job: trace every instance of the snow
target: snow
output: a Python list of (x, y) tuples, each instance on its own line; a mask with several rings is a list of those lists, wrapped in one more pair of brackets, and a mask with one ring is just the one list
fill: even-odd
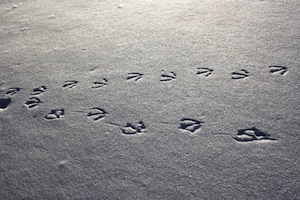
[(300, 113), (299, 91), (300, 61), (300, 2), (296, 0), (212, 0), (160, 1), (156, 0), (86, 1), (76, 0), (68, 1), (6, 0), (0, 2), (0, 159), (0, 199), (213, 199), (300, 199), (300, 171), (299, 147)]

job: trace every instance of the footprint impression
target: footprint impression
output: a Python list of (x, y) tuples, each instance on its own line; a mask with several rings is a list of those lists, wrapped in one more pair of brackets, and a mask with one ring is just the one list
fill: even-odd
[(196, 74), (196, 75), (201, 76), (209, 77), (211, 74), (212, 76), (212, 74), (214, 70), (210, 68), (202, 67), (200, 68), (198, 68), (198, 70)]
[(168, 82), (176, 79), (177, 74), (172, 71), (170, 72), (165, 72), (163, 69), (161, 73), (161, 77), (160, 81), (163, 82)]
[(43, 94), (47, 89), (47, 87), (45, 86), (39, 86), (41, 87), (34, 88), (31, 93), (30, 96), (26, 102), (25, 105), (26, 106), (30, 109), (38, 106), (43, 102), (36, 96)]
[(288, 71), (288, 68), (284, 66), (269, 66), (270, 72), (270, 73), (275, 74), (285, 75)]
[(232, 79), (243, 79), (249, 77), (250, 75), (249, 71), (245, 69), (241, 69), (240, 71), (236, 71), (231, 73), (232, 77)]
[(92, 90), (93, 89), (97, 89), (101, 88), (105, 86), (107, 86), (108, 82), (109, 81), (105, 78), (104, 77), (102, 81), (97, 81), (93, 82)]
[(45, 116), (45, 119), (48, 120), (53, 120), (63, 118), (65, 113), (64, 109), (55, 109), (51, 110), (49, 114)]
[(120, 127), (121, 130), (124, 135), (133, 135), (140, 134), (146, 132), (146, 127), (143, 121), (138, 122), (136, 125), (134, 125), (131, 123), (127, 123), (124, 127)]
[(269, 134), (263, 132), (255, 127), (251, 127), (253, 128), (246, 129), (242, 129), (238, 130), (237, 136), (232, 137), (235, 138), (233, 139), (239, 142), (244, 142), (261, 141), (268, 141), (277, 140), (273, 138), (271, 138)]
[(5, 94), (4, 96), (11, 97), (15, 95), (20, 92), (21, 88), (17, 87), (11, 87), (13, 88), (9, 88)]
[(0, 110), (5, 109), (10, 105), (11, 101), (11, 97), (13, 97), (14, 96), (20, 92), (21, 88), (15, 87), (11, 87), (13, 88), (9, 88), (6, 92), (2, 98), (0, 98)]
[(194, 133), (199, 130), (202, 126), (202, 125), (204, 122), (202, 121), (190, 118), (183, 118), (180, 120), (180, 124), (179, 129), (190, 132), (190, 133)]
[(63, 88), (66, 88), (71, 89), (75, 87), (79, 82), (75, 80), (71, 80), (69, 81), (65, 81), (63, 85)]
[(142, 78), (144, 74), (143, 73), (139, 73), (133, 72), (135, 73), (128, 73), (128, 75), (126, 79), (127, 81), (134, 80), (132, 81), (137, 81), (141, 79)]
[(95, 121), (101, 120), (101, 119), (105, 118), (107, 114), (110, 114), (103, 109), (99, 108), (93, 108), (87, 113), (87, 117), (93, 119)]

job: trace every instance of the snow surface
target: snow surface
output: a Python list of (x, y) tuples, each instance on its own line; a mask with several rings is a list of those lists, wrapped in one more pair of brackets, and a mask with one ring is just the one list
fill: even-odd
[(296, 0), (128, 0), (113, 1), (103, 0), (49, 0), (45, 1), (31, 0), (1, 0), (0, 6), (0, 199), (196, 199), (300, 199), (300, 161), (299, 156), (300, 98), (300, 1)]

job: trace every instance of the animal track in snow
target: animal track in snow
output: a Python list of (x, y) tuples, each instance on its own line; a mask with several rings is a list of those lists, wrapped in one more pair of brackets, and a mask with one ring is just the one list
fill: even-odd
[(64, 88), (72, 89), (73, 88), (78, 84), (78, 81), (72, 80), (70, 81), (65, 81), (63, 87)]
[(4, 98), (0, 98), (0, 109), (6, 109), (11, 102), (11, 98), (10, 97), (6, 97)]
[(141, 133), (146, 132), (146, 127), (143, 121), (140, 121), (136, 126), (131, 123), (127, 123), (126, 126), (120, 128), (123, 134), (126, 135), (133, 135)]
[(38, 95), (44, 93), (47, 89), (47, 87), (45, 86), (41, 86), (37, 88), (36, 89), (35, 87), (30, 95)]
[(21, 88), (17, 87), (11, 87), (13, 88), (9, 88), (5, 94), (4, 96), (12, 97), (13, 96), (20, 92)]
[(144, 74), (140, 73), (133, 72), (135, 73), (128, 73), (128, 75), (126, 79), (127, 80), (129, 81), (130, 80), (138, 81), (139, 80), (143, 77)]
[(17, 94), (17, 92), (18, 94), (21, 88), (17, 87), (11, 87), (13, 88), (9, 88), (4, 95), (3, 98), (0, 98), (0, 109), (6, 109), (11, 103), (11, 97)]
[(25, 104), (29, 109), (33, 108), (37, 106), (41, 103), (42, 103), (40, 99), (36, 97), (30, 97)]
[(53, 120), (61, 118), (63, 118), (65, 113), (64, 110), (65, 109), (54, 109), (52, 110), (51, 111), (47, 116), (45, 116), (46, 121), (47, 120)]
[(92, 87), (93, 89), (97, 89), (103, 87), (107, 85), (108, 81), (106, 78), (102, 78), (104, 79), (100, 82), (97, 81), (93, 82), (93, 86)]
[(270, 73), (274, 74), (276, 73), (281, 75), (285, 75), (288, 71), (288, 68), (284, 66), (269, 66), (270, 72)]
[(179, 129), (185, 130), (190, 132), (193, 133), (200, 129), (201, 128), (203, 123), (205, 122), (198, 120), (197, 120), (190, 118), (183, 118), (180, 120), (180, 124)]
[(268, 134), (263, 132), (255, 127), (251, 127), (253, 128), (246, 129), (242, 129), (238, 130), (237, 136), (232, 137), (237, 141), (240, 142), (247, 142), (256, 141), (267, 140), (271, 141), (272, 140), (277, 140), (269, 137), (271, 136)]
[(103, 109), (99, 108), (93, 108), (88, 112), (87, 117), (91, 118), (95, 121), (102, 119), (109, 113), (107, 112)]
[(177, 74), (173, 72), (172, 71), (167, 73), (166, 73), (163, 69), (161, 73), (161, 77), (160, 81), (162, 82), (166, 82), (171, 81), (175, 79), (176, 79)]
[(241, 79), (249, 77), (250, 75), (249, 71), (244, 69), (241, 69), (241, 70), (237, 72), (233, 72), (231, 73), (232, 77), (232, 79)]
[(210, 68), (202, 67), (200, 68), (198, 68), (198, 70), (196, 74), (197, 75), (201, 76), (202, 75), (206, 77), (210, 76), (210, 74), (211, 76), (214, 70)]

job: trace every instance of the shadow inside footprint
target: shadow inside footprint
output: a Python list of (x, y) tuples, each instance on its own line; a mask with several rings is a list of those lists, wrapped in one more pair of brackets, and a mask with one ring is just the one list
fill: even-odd
[(1, 98), (0, 101), (0, 109), (4, 109), (8, 107), (7, 106), (11, 103), (11, 98)]

